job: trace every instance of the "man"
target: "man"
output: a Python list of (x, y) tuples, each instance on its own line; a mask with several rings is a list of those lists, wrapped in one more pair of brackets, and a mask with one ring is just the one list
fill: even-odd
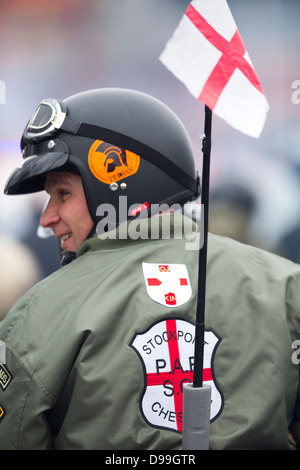
[(48, 172), (46, 179), (45, 189), (50, 196), (49, 202), (41, 217), (40, 223), (43, 228), (50, 228), (54, 231), (54, 235), (60, 240), (60, 246), (63, 251), (77, 252), (80, 246), (85, 240), (91, 231), (93, 226), (93, 222), (88, 211), (81, 180), (79, 175), (63, 172)]
[[(199, 185), (191, 144), (183, 125), (169, 108), (150, 96), (129, 90), (103, 89), (78, 94), (63, 101), (44, 100), (26, 127), (22, 139), (24, 160), (7, 182), (5, 193), (18, 194), (46, 189), (49, 195), (49, 202), (41, 218), (41, 225), (54, 231), (64, 254), (64, 267), (38, 284), (13, 307), (0, 326), (0, 339), (6, 345), (6, 361), (0, 367), (0, 449), (180, 449), (182, 437), (182, 393), (184, 383), (193, 381), (194, 328), (198, 282), (197, 232), (193, 223), (180, 212), (180, 207), (199, 196)], [(210, 235), (208, 246), (207, 309), (206, 316), (204, 380), (212, 390), (210, 440), (210, 449), (288, 449), (300, 443), (297, 401), (299, 371), (297, 349), (299, 331), (300, 271), (298, 266), (275, 256), (221, 237)]]

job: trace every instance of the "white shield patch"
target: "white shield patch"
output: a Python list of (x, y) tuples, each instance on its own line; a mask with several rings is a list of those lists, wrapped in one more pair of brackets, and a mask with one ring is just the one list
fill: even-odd
[[(193, 381), (194, 350), (195, 326), (186, 320), (172, 319), (163, 320), (151, 326), (149, 330), (141, 334), (137, 334), (132, 340), (131, 345), (137, 352), (143, 365), (145, 376), (145, 390), (141, 400), (141, 406), (144, 417), (149, 424), (155, 427), (165, 428), (182, 432), (183, 383)], [(216, 348), (220, 340), (213, 331), (205, 331), (204, 361), (203, 382), (211, 385), (211, 411), (210, 416), (212, 422), (221, 412), (223, 402), (222, 396), (217, 387), (213, 372), (212, 361)]]
[(188, 273), (186, 266), (183, 264), (167, 264), (145, 263), (143, 261), (142, 265), (145, 283), (149, 297), (153, 300), (167, 307), (179, 307), (188, 301), (192, 295), (192, 291)]

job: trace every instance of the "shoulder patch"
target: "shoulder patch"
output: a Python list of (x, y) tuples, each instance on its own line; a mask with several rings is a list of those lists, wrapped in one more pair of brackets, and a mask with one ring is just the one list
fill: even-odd
[(4, 417), (5, 416), (5, 412), (2, 406), (0, 404), (0, 423), (1, 421)]
[[(143, 366), (145, 379), (144, 390), (141, 400), (141, 409), (145, 420), (152, 426), (182, 432), (183, 410), (183, 383), (188, 382), (193, 382), (195, 326), (186, 320), (175, 318), (170, 318), (155, 323), (145, 332), (135, 335), (130, 345), (137, 353)], [(220, 340), (212, 330), (205, 331), (204, 364), (203, 379), (205, 383), (211, 386), (211, 404), (210, 421), (216, 420), (223, 408), (223, 398), (215, 379), (213, 369), (213, 358)]]
[(192, 294), (191, 286), (187, 269), (184, 264), (167, 264), (147, 263), (143, 262), (142, 264), (144, 279), (148, 295), (154, 301), (171, 308), (178, 307), (186, 303), (190, 298)]
[(12, 376), (7, 367), (2, 364), (0, 364), (0, 387), (2, 388), (3, 392), (7, 387), (12, 379)]

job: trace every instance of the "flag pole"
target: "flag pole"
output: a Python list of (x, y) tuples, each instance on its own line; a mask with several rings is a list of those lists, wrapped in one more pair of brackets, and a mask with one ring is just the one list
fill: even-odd
[(211, 136), (212, 118), (212, 113), (208, 106), (205, 106), (205, 123), (202, 152), (203, 152), (201, 200), (201, 218), (203, 215), (203, 243), (199, 250), (199, 275), (197, 307), (196, 320), (195, 343), (194, 368), (193, 381), (194, 387), (202, 387), (203, 383), (204, 332), (205, 330), (205, 310), (206, 288), (207, 253), (208, 224), (209, 210), (209, 191), (210, 169)]
[[(206, 283), (207, 261), (208, 218), (209, 212), (209, 191), (210, 169), (211, 135), (212, 117), (212, 111), (205, 105), (205, 121), (203, 143), (202, 150), (203, 154), (201, 200), (201, 217), (203, 217), (203, 224), (200, 225), (203, 230), (203, 245), (199, 248), (198, 287), (198, 291), (195, 334), (193, 384), (189, 383), (185, 384), (183, 390), (183, 423), (182, 446), (183, 450), (207, 450), (209, 446), (210, 413), (211, 401), (211, 387), (203, 382), (204, 352), (205, 318)], [(201, 229), (200, 231), (200, 241), (201, 239)]]

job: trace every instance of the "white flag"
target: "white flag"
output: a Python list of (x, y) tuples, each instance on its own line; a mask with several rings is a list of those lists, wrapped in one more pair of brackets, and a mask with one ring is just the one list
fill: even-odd
[(183, 83), (194, 97), (203, 102), (217, 115), (222, 118), (235, 128), (253, 137), (259, 137), (263, 128), (269, 107), (262, 88), (228, 6), (226, 0), (193, 0), (187, 9), (177, 28), (159, 58), (162, 63)]

